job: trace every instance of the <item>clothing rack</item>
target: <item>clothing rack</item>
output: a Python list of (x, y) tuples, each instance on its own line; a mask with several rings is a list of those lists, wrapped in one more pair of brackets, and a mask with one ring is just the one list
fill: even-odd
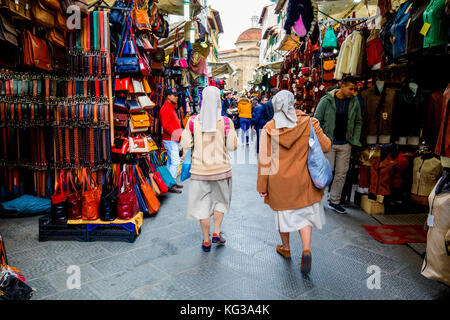
[(320, 20), (319, 23), (320, 24), (334, 23), (335, 22), (342, 23), (358, 21), (362, 22), (362, 23), (377, 17), (378, 16), (373, 16), (371, 17), (352, 18), (337, 19), (327, 20)]

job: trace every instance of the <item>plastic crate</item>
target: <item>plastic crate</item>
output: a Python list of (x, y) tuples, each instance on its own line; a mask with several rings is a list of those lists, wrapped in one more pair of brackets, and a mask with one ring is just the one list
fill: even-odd
[(87, 234), (86, 227), (82, 225), (71, 225), (64, 223), (53, 222), (49, 216), (45, 216), (39, 219), (39, 241), (60, 240), (66, 240), (87, 241)]

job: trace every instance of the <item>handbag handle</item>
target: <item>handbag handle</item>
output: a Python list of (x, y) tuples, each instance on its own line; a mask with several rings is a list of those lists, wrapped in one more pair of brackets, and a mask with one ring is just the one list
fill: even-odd
[(119, 45), (117, 51), (116, 58), (122, 57), (121, 56), (123, 51), (124, 43), (124, 35), (126, 30), (126, 36), (128, 36), (128, 29), (126, 25), (124, 24), (123, 23), (123, 28), (121, 38), (120, 37)]
[(71, 183), (69, 184), (68, 182), (68, 186), (69, 190), (71, 185), (73, 189), (73, 191), (77, 191), (77, 189), (73, 180), (72, 173), (73, 172), (69, 171), (67, 173), (67, 180)]
[(128, 15), (126, 18), (127, 23), (131, 36), (133, 43), (135, 47), (137, 57), (140, 58), (141, 58), (138, 48), (136, 44), (134, 34), (131, 28), (131, 26), (129, 22)]
[[(123, 193), (121, 192), (123, 185), (124, 182), (128, 182), (128, 176), (126, 172), (124, 171), (122, 171), (119, 178), (119, 193)], [(129, 184), (130, 183), (125, 183), (125, 186), (124, 191), (126, 191), (130, 189)]]
[(138, 176), (139, 181), (142, 183), (146, 182), (145, 181), (145, 178), (144, 180), (142, 172), (139, 166), (138, 165), (134, 165), (135, 168)]
[(87, 182), (88, 187), (89, 185), (89, 190), (92, 190), (93, 188), (91, 183), (89, 180), (89, 176), (93, 182), (94, 188), (97, 188), (98, 186), (95, 180), (96, 179), (93, 179), (92, 175), (89, 169), (85, 168), (83, 170), (83, 177), (82, 190), (83, 192), (86, 191), (85, 188), (85, 182)]
[(61, 170), (59, 179), (57, 184), (55, 188), (54, 194), (56, 194), (58, 190), (58, 188), (60, 189), (60, 193), (63, 194), (63, 189), (64, 183), (63, 178), (65, 181), (65, 171), (63, 170)]

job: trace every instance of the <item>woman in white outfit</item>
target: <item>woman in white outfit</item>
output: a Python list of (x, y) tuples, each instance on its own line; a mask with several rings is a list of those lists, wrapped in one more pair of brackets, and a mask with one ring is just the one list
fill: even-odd
[(204, 89), (202, 93), (203, 99), (200, 113), (198, 117), (191, 117), (182, 133), (181, 144), (185, 155), (187, 150), (192, 148), (191, 177), (188, 202), (187, 219), (193, 219), (200, 220), (203, 237), (202, 249), (206, 252), (210, 251), (211, 246), (210, 235), (210, 217), (214, 216), (214, 230), (212, 242), (221, 245), (225, 244), (225, 240), (220, 230), (224, 214), (229, 213), (232, 191), (232, 169), (228, 153), (237, 149), (238, 140), (233, 123), (229, 118), (221, 116), (221, 105), (220, 90), (216, 87), (211, 86)]
[(305, 274), (310, 272), (312, 260), (311, 251), (311, 239), (312, 227), (321, 229), (325, 221), (324, 210), (321, 202), (323, 191), (316, 188), (309, 174), (307, 165), (310, 131), (310, 119), (322, 148), (325, 153), (330, 149), (331, 143), (329, 138), (323, 133), (318, 120), (310, 117), (305, 113), (294, 108), (294, 94), (284, 89), (274, 96), (272, 101), (274, 109), (274, 118), (265, 125), (261, 133), (257, 188), (258, 192), (265, 198), (264, 202), (270, 206), (275, 212), (275, 225), (280, 234), (282, 245), (277, 245), (276, 251), (285, 258), (290, 258), (289, 232), (299, 231), (303, 245), (301, 272)]

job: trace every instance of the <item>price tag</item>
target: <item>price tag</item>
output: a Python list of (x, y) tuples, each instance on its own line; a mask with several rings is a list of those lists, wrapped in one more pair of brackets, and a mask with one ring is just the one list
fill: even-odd
[(420, 34), (424, 35), (422, 36), (426, 36), (426, 35), (428, 32), (431, 26), (431, 24), (430, 24), (426, 22), (425, 22), (420, 32)]
[(430, 227), (433, 227), (434, 225), (434, 217), (431, 213), (430, 215), (429, 213), (427, 221), (427, 225)]

